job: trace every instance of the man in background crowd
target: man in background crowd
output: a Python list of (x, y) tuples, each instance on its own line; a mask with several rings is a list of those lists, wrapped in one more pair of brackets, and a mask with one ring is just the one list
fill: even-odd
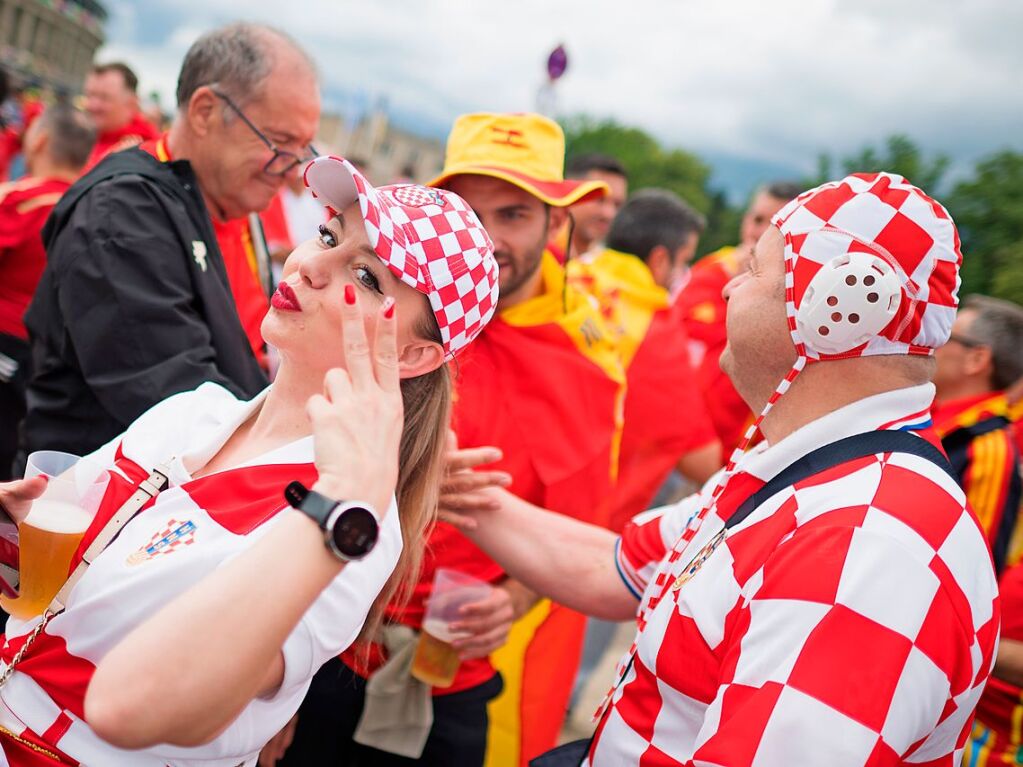
[[(605, 196), (580, 202), (571, 207), (571, 219), (563, 225), (550, 245), (550, 250), (560, 262), (564, 263), (566, 258), (575, 259), (599, 250), (617, 213), (625, 203), (628, 192), (628, 177), (626, 169), (617, 159), (605, 154), (589, 153), (577, 156), (568, 162), (565, 171), (565, 179), (581, 181), (593, 181), (605, 183), (609, 191)], [(571, 243), (569, 248), (569, 236), (571, 232)]]
[(1019, 560), (1021, 544), (1017, 530), (1018, 511), (1021, 498), (1020, 457), (1017, 450), (1015, 432), (1009, 416), (1005, 390), (1023, 376), (1023, 309), (1014, 303), (985, 296), (973, 295), (965, 299), (955, 319), (949, 341), (936, 351), (934, 426), (970, 503), (989, 539), (997, 572)]
[[(511, 492), (566, 514), (606, 525), (620, 424), (623, 378), (617, 353), (589, 296), (566, 284), (565, 272), (545, 245), (565, 217), (565, 208), (606, 189), (602, 183), (563, 180), (564, 136), (558, 124), (539, 115), (475, 114), (458, 117), (449, 137), (444, 168), (432, 185), (450, 189), (471, 205), (492, 238), (501, 272), (498, 314), (459, 361), (453, 424), (459, 445), (499, 447), (502, 454), (493, 469), (509, 472)], [(490, 598), (470, 606), (451, 630), (468, 635), (456, 642), (462, 661), (450, 687), (432, 689), (433, 722), (423, 733), (422, 755), (406, 762), (386, 753), (389, 745), (408, 738), (409, 722), (395, 722), (393, 736), (370, 743), (352, 733), (363, 714), (381, 728), (380, 710), (363, 709), (364, 701), (380, 695), (373, 678), (393, 683), (397, 670), (377, 655), (368, 668), (355, 653), (345, 653), (344, 663), (327, 664), (316, 678), (300, 713), (295, 740), (283, 764), (389, 765), (398, 763), (464, 767), (497, 766), (521, 765), (556, 742), (581, 648), (584, 618), (546, 600), (540, 603), (452, 526), (439, 522), (428, 540), (421, 576), (408, 606), (391, 605), (389, 619), (419, 631), (436, 569), (448, 567), (494, 584)], [(501, 692), (503, 675), (505, 693), (491, 704), (488, 736), (488, 702)], [(399, 651), (388, 656), (400, 664)]]
[(692, 359), (700, 386), (726, 458), (739, 442), (752, 418), (750, 411), (728, 378), (720, 369), (719, 359), (726, 343), (725, 325), (726, 305), (722, 292), (728, 282), (747, 268), (751, 249), (770, 224), (772, 216), (803, 189), (798, 184), (787, 182), (774, 182), (759, 188), (755, 193), (742, 219), (739, 245), (722, 248), (700, 259), (691, 269), (689, 279), (677, 299), (682, 321), (691, 344)]
[(131, 68), (120, 61), (94, 66), (86, 77), (84, 88), (84, 108), (94, 123), (97, 134), (96, 143), (85, 170), (91, 169), (108, 154), (135, 146), (158, 137), (158, 130), (142, 116), (137, 92), (138, 78)]
[(616, 339), (627, 377), (624, 425), (610, 528), (619, 532), (634, 515), (644, 511), (673, 467), (693, 482), (703, 484), (720, 466), (721, 449), (690, 365), (687, 338), (679, 330), (667, 289), (689, 265), (706, 222), (703, 217), (671, 191), (645, 188), (631, 196), (616, 216), (607, 236), (607, 247), (591, 257), (571, 261), (568, 265), (569, 282), (593, 294), (598, 300), (606, 325)]
[(18, 426), (25, 413), (25, 385), (27, 380), (29, 355), (28, 337), (23, 318), (44, 268), (46, 259), (41, 233), (44, 224), (54, 206), (80, 173), (93, 146), (95, 132), (87, 116), (65, 103), (48, 107), (28, 130), (22, 143), (28, 175), (16, 181), (0, 184), (0, 482), (13, 478), (11, 470), (16, 450)]
[(0, 68), (0, 182), (22, 175), (25, 171), (24, 159), (21, 153), (23, 136), (33, 122), (43, 111), (43, 105), (34, 88), (30, 90), (25, 84), (13, 78), (4, 70)]
[(308, 157), (319, 119), (319, 97), (314, 66), (296, 43), (278, 30), (251, 24), (234, 24), (203, 35), (187, 52), (178, 81), (178, 113), (170, 132), (150, 145), (111, 154), (70, 189), (54, 211), (43, 233), (49, 261), (25, 320), (32, 340), (32, 368), (23, 443), (28, 451), (47, 447), (84, 455), (123, 431), (141, 412), (170, 395), (212, 380), (241, 397), (252, 397), (267, 384), (237, 310), (214, 222), (228, 224), (266, 207), (283, 182)]

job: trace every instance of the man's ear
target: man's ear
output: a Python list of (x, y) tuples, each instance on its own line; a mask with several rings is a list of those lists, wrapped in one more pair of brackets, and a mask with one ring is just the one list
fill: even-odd
[(416, 377), (430, 372), (441, 366), (444, 361), (444, 351), (441, 345), (433, 341), (420, 340), (416, 339), (405, 345), (399, 350), (398, 359), (399, 375), (402, 379)]
[(672, 255), (667, 247), (663, 245), (656, 245), (651, 249), (646, 260), (646, 264), (657, 284), (664, 285), (667, 281), (673, 265)]
[(211, 129), (215, 121), (221, 118), (218, 110), (219, 100), (209, 86), (201, 86), (194, 92), (189, 100), (186, 111), (188, 124), (192, 132), (199, 136), (205, 136)]
[(50, 142), (50, 137), (46, 130), (38, 128), (28, 132), (24, 139), (23, 153), (27, 156), (38, 156), (45, 151)]
[(566, 208), (550, 206), (549, 209), (549, 215), (548, 234), (550, 239), (560, 231), (562, 227), (568, 219), (569, 213)]
[(963, 365), (963, 373), (971, 376), (975, 375), (986, 374), (989, 380), (993, 376), (994, 370), (994, 364), (993, 355), (991, 347), (985, 345), (981, 345), (968, 350), (968, 353), (964, 356)]

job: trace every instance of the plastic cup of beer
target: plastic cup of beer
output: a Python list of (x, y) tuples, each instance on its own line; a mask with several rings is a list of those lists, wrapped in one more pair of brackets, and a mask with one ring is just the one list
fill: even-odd
[(68, 578), (71, 561), (101, 501), (109, 476), (101, 466), (73, 455), (56, 451), (38, 451), (29, 455), (25, 479), (44, 474), (48, 479), (47, 490), (32, 503), (29, 514), (19, 526), (19, 558), (20, 584), (18, 597), (0, 596), (0, 606), (13, 617), (26, 620), (42, 614)]
[(449, 625), (462, 617), (461, 607), (481, 601), (489, 596), (493, 588), (490, 584), (463, 573), (445, 568), (438, 568), (435, 574), (411, 671), (415, 678), (434, 687), (441, 688), (451, 687), (460, 664), (459, 652), (450, 643), (466, 635), (450, 631)]

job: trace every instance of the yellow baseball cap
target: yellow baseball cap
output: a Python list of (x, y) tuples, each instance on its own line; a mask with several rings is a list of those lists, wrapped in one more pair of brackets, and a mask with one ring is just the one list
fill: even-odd
[(609, 192), (607, 184), (600, 181), (564, 180), (565, 139), (561, 126), (544, 116), (529, 113), (511, 114), (476, 113), (457, 117), (448, 139), (444, 167), (440, 175), (429, 182), (430, 186), (443, 187), (448, 180), (457, 175), (484, 175), (504, 180), (524, 190), (551, 206), (566, 207), (582, 200), (603, 196)]

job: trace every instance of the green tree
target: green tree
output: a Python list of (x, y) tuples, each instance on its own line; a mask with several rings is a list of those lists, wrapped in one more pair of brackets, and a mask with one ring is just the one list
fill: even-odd
[(994, 154), (978, 162), (971, 177), (958, 183), (946, 200), (947, 206), (959, 228), (964, 256), (962, 275), (962, 294), (977, 292), (993, 295), (1023, 304), (1023, 153), (1005, 150)]
[(708, 228), (700, 243), (701, 254), (720, 246), (733, 243), (737, 235), (739, 214), (729, 207), (723, 194), (712, 191), (708, 185), (711, 168), (695, 155), (680, 149), (666, 149), (653, 137), (641, 129), (623, 125), (612, 119), (596, 119), (586, 116), (577, 116), (565, 121), (566, 153), (569, 158), (591, 152), (598, 152), (613, 156), (623, 164), (628, 172), (631, 190), (652, 187), (664, 188), (674, 192), (708, 218)]
[(894, 135), (887, 138), (881, 148), (867, 146), (855, 153), (844, 157), (836, 162), (828, 153), (819, 155), (816, 177), (807, 180), (807, 188), (853, 173), (886, 171), (902, 175), (915, 185), (930, 192), (937, 190), (948, 168), (949, 158), (943, 154), (937, 154), (927, 158), (913, 140), (904, 135)]

